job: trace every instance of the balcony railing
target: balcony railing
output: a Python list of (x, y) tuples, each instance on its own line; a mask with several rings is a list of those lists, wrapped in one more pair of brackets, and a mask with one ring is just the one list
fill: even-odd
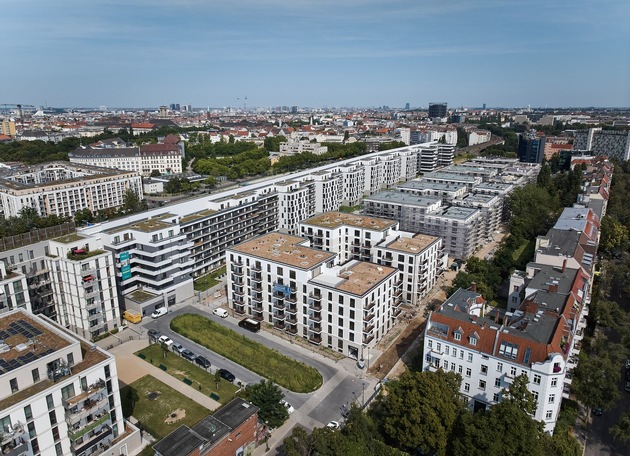
[(308, 338), (309, 342), (317, 345), (321, 344), (322, 340), (321, 336), (313, 335)]
[(366, 345), (370, 343), (374, 338), (374, 336), (372, 335), (368, 336), (363, 338), (363, 344)]
[(314, 321), (319, 322), (322, 320), (321, 315), (317, 313), (313, 313), (308, 316), (308, 319)]

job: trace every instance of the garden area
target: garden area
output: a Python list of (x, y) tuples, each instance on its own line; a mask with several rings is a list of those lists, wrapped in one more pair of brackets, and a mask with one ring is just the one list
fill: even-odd
[(191, 427), (206, 416), (210, 414), (210, 410), (198, 404), (184, 395), (149, 375), (147, 375), (124, 387), (120, 392), (124, 417), (128, 417), (132, 415), (141, 423), (143, 429), (159, 440), (183, 424)]
[(194, 289), (199, 292), (204, 291), (215, 286), (221, 282), (218, 278), (226, 273), (226, 267), (224, 266), (213, 272), (198, 278), (194, 280)]
[(234, 331), (215, 323), (200, 315), (186, 314), (175, 317), (171, 322), (171, 329), (185, 337), (225, 357), (291, 391), (305, 393), (314, 391), (322, 385), (323, 379), (320, 373), (312, 367), (287, 357), (269, 348)]
[(135, 353), (140, 358), (164, 370), (170, 375), (178, 379), (223, 404), (225, 404), (234, 398), (238, 390), (237, 386), (219, 377), (212, 374), (193, 363), (181, 357), (174, 352), (168, 351), (166, 359), (163, 355), (162, 347), (158, 344), (153, 344), (148, 347)]

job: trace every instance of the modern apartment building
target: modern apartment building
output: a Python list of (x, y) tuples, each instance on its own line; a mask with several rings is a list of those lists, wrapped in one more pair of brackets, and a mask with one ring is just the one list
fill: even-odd
[(540, 135), (535, 131), (529, 131), (531, 132), (524, 133), (519, 136), (518, 151), (518, 156), (520, 161), (530, 163), (542, 163), (544, 158), (545, 140), (545, 135)]
[(313, 344), (322, 345), (355, 359), (366, 358), (369, 352), (391, 327), (395, 319), (400, 313), (400, 282), (398, 270), (390, 267), (354, 260), (335, 266), (335, 254), (310, 247), (309, 239), (273, 232), (253, 239), (228, 249), (226, 254), (228, 277), (228, 301), (236, 313), (271, 325), (274, 329), (305, 338)]
[(0, 172), (0, 207), (5, 217), (18, 216), (22, 208), (34, 208), (40, 216), (57, 215), (63, 217), (72, 217), (79, 210), (88, 209), (94, 213), (102, 210), (121, 207), (124, 203), (124, 197), (127, 190), (133, 190), (141, 199), (143, 195), (142, 180), (136, 172), (122, 172), (82, 165), (76, 165), (60, 162), (54, 162), (41, 165), (24, 166)]
[(48, 252), (45, 257), (46, 268), (52, 276), (51, 284), (55, 299), (57, 322), (77, 334), (88, 339), (93, 339), (117, 327), (120, 321), (119, 303), (114, 275), (114, 263), (111, 253), (105, 250), (101, 239), (75, 233), (48, 241)]
[(0, 315), (0, 334), (2, 355), (0, 359), (0, 402), (1, 450), (4, 455), (97, 455), (114, 456), (132, 453), (140, 444), (139, 430), (123, 419), (115, 359), (112, 355), (69, 332), (45, 317), (36, 317), (22, 308)]
[(312, 143), (306, 140), (292, 140), (280, 143), (280, 155), (293, 155), (301, 153), (308, 152), (317, 155), (325, 154), (328, 150), (327, 146), (323, 146), (318, 143)]
[(446, 269), (446, 260), (441, 239), (437, 237), (411, 233), (398, 230), (398, 222), (391, 220), (337, 212), (330, 212), (311, 217), (300, 224), (302, 237), (307, 238), (313, 247), (337, 254), (335, 264), (343, 264), (351, 260), (367, 261), (395, 268), (401, 271), (402, 282), (401, 287), (403, 292), (401, 296), (404, 303), (416, 305), (434, 285), (441, 270)]
[(602, 128), (591, 128), (587, 130), (581, 130), (576, 132), (573, 144), (573, 150), (578, 151), (590, 151), (595, 155), (601, 155), (611, 158), (615, 157), (622, 161), (630, 160), (630, 130), (619, 131), (613, 130), (602, 130)]
[(448, 207), (442, 206), (441, 198), (418, 196), (397, 191), (386, 191), (364, 198), (363, 213), (366, 215), (393, 219), (399, 222), (401, 230), (435, 236), (442, 238), (445, 251), (456, 258), (464, 259), (470, 256), (493, 232), (488, 232), (479, 209), (473, 208), (452, 206)]
[(447, 117), (448, 113), (447, 108), (447, 102), (433, 102), (429, 104), (428, 115), (429, 118), (443, 118)]
[(21, 308), (31, 311), (31, 305), (26, 276), (15, 268), (9, 270), (6, 264), (0, 261), (0, 314), (2, 314), (16, 309)]
[(190, 257), (193, 244), (181, 230), (177, 216), (167, 213), (156, 217), (133, 222), (103, 231), (100, 235), (110, 256), (116, 260), (108, 279), (115, 280), (120, 297), (125, 309), (135, 310), (145, 315), (151, 314), (155, 309), (172, 305), (193, 297), (193, 262)]

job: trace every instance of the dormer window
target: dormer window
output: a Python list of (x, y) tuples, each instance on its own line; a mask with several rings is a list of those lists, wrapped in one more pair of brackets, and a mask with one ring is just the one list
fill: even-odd
[(472, 335), (469, 339), (471, 345), (476, 346), (477, 344), (477, 338), (473, 336)]
[(457, 341), (461, 341), (462, 337), (463, 331), (461, 327), (458, 327), (454, 332), (454, 339)]

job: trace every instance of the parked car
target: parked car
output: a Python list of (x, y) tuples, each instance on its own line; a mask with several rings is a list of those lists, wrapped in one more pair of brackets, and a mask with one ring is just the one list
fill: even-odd
[(601, 407), (597, 407), (592, 409), (592, 413), (596, 416), (601, 416), (603, 413), (603, 409)]
[(228, 315), (228, 313), (226, 309), (220, 308), (215, 308), (212, 313), (217, 316), (218, 316), (222, 318), (226, 318)]
[(181, 356), (186, 359), (190, 361), (194, 361), (196, 357), (196, 356), (192, 351), (188, 349), (184, 349), (181, 353)]
[(288, 413), (289, 414), (293, 413), (295, 410), (293, 406), (285, 400), (281, 400), (280, 402), (286, 409)]
[(157, 340), (160, 336), (161, 335), (160, 332), (154, 329), (149, 329), (147, 333), (149, 339)]
[(334, 430), (340, 429), (340, 423), (336, 421), (331, 421), (325, 426), (327, 427)]
[(219, 371), (220, 377), (224, 379), (229, 382), (233, 382), (235, 380), (235, 376), (229, 371), (226, 369), (219, 369)]
[(167, 314), (168, 312), (166, 308), (164, 307), (162, 307), (157, 309), (151, 314), (151, 318), (155, 319)]
[(185, 347), (184, 346), (178, 343), (173, 343), (172, 348), (171, 346), (172, 351), (180, 354), (180, 356), (185, 349)]
[(195, 359), (196, 364), (205, 369), (207, 369), (212, 366), (211, 365), (210, 361), (209, 361), (203, 356), (197, 356)]
[(163, 335), (159, 337), (158, 341), (160, 344), (165, 343), (170, 349), (170, 347), (173, 343), (173, 342), (168, 336), (164, 335)]

